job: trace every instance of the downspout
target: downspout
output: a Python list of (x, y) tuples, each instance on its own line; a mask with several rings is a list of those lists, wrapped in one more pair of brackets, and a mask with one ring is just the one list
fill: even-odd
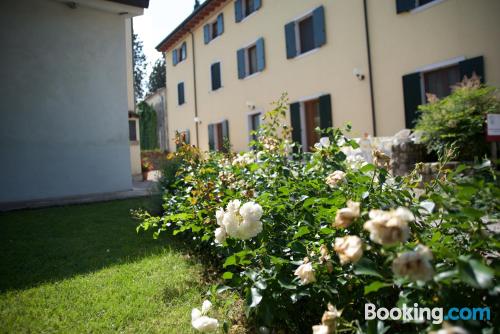
[(366, 43), (367, 50), (368, 70), (368, 74), (370, 91), (371, 109), (372, 119), (373, 137), (377, 136), (376, 116), (374, 95), (373, 82), (371, 54), (370, 38), (369, 31), (368, 17), (367, 4), (367, 0), (363, 0), (364, 18), (365, 29)]
[(199, 132), (198, 115), (197, 94), (197, 90), (196, 71), (196, 67), (195, 50), (194, 35), (192, 31), (189, 31), (190, 35), (191, 35), (193, 59), (192, 61), (193, 67), (193, 74), (194, 96), (195, 121), (195, 125), (196, 141), (196, 145), (199, 149)]

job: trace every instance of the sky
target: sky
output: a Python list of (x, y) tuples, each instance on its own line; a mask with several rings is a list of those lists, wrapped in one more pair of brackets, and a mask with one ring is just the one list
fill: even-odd
[[(155, 47), (189, 15), (193, 12), (195, 0), (150, 0), (149, 8), (145, 9), (144, 15), (134, 18), (133, 21), (134, 32), (138, 34), (144, 45), (144, 52), (146, 56), (148, 64), (147, 74), (146, 78), (148, 77), (152, 66), (157, 59), (161, 57), (161, 53), (157, 52)], [(200, 0), (201, 4), (205, 0)]]

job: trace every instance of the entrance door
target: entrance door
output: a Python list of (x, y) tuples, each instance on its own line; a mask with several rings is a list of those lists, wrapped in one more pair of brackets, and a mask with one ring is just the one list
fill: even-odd
[(310, 151), (314, 144), (319, 141), (319, 134), (314, 130), (318, 127), (320, 127), (320, 119), (319, 104), (317, 99), (304, 102), (305, 125), (306, 135), (306, 145), (304, 145), (304, 150)]

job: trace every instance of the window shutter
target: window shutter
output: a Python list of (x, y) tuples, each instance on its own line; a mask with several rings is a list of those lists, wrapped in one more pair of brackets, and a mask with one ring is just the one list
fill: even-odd
[(287, 59), (290, 59), (295, 57), (297, 53), (296, 41), (295, 28), (295, 22), (290, 22), (284, 26), (285, 30), (286, 49)]
[(186, 42), (184, 42), (181, 47), (181, 51), (182, 50), (181, 52), (184, 54), (184, 58), (182, 59), (186, 59), (187, 57), (187, 46)]
[(215, 63), (211, 65), (211, 74), (212, 86), (212, 90), (215, 90), (221, 87), (220, 67), (220, 63)]
[(324, 11), (324, 7), (320, 6), (313, 11), (313, 19), (314, 39), (314, 43), (315, 47), (319, 47), (325, 44), (326, 42), (325, 19)]
[(215, 145), (214, 128), (214, 124), (209, 124), (208, 127), (208, 132), (209, 150), (215, 150)]
[(418, 106), (422, 103), (421, 80), (421, 74), (418, 72), (403, 76), (402, 80), (403, 80), (404, 107), (405, 111), (405, 127), (409, 129), (413, 128), (417, 119), (418, 113)]
[(184, 104), (185, 100), (184, 93), (184, 83), (182, 82), (180, 83), (178, 83), (178, 104), (180, 105)]
[(174, 49), (172, 52), (172, 59), (174, 67), (176, 64), (177, 66), (178, 60), (178, 54), (177, 49)]
[(190, 144), (190, 131), (191, 130), (187, 129), (185, 131), (185, 142), (186, 144)]
[(244, 48), (237, 50), (237, 59), (238, 73), (238, 77), (239, 79), (243, 79), (246, 75), (245, 55), (245, 50)]
[(208, 24), (205, 24), (203, 28), (204, 34), (204, 43), (207, 44), (210, 42), (210, 28)]
[(243, 18), (242, 1), (243, 0), (236, 0), (235, 3), (235, 22), (240, 22)]
[(325, 129), (331, 127), (332, 127), (332, 117), (331, 98), (330, 94), (325, 94), (327, 95), (320, 96), (319, 99), (319, 105), (320, 123), (320, 127), (321, 129)]
[(226, 120), (222, 122), (222, 126), (223, 150), (227, 152), (226, 148), (227, 150), (226, 144), (230, 142), (229, 139), (229, 129), (228, 120)]
[(397, 14), (404, 12), (407, 12), (415, 8), (416, 6), (416, 0), (396, 0), (396, 8)]
[(263, 71), (265, 68), (265, 53), (264, 40), (263, 38), (259, 38), (256, 43), (257, 61), (257, 70), (259, 71)]
[(255, 11), (259, 9), (260, 9), (261, 5), (262, 5), (262, 1), (260, 0), (254, 0), (254, 5)]
[(473, 58), (469, 59), (459, 62), (460, 76), (461, 81), (465, 75), (469, 78), (475, 73), (476, 75), (480, 77), (481, 83), (485, 83), (484, 66), (484, 60), (483, 56)]
[(300, 144), (302, 143), (301, 126), (300, 105), (299, 101), (291, 104), (290, 107), (291, 124), (292, 130), (292, 141)]
[(224, 31), (224, 26), (223, 13), (220, 13), (217, 17), (217, 25), (218, 35), (221, 35)]

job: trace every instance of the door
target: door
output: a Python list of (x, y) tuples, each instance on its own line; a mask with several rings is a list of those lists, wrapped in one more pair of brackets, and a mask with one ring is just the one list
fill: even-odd
[(306, 135), (306, 145), (304, 145), (304, 150), (309, 152), (314, 145), (319, 141), (319, 134), (314, 130), (318, 127), (320, 127), (320, 120), (319, 103), (317, 99), (304, 102), (305, 125)]

